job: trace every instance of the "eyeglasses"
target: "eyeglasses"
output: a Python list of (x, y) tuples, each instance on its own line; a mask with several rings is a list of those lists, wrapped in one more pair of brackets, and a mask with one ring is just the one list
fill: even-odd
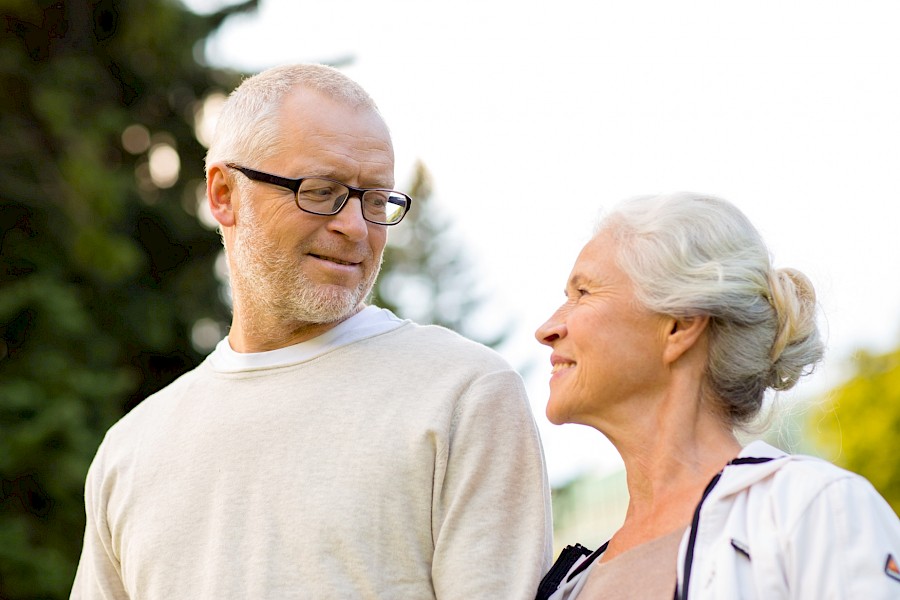
[(304, 177), (296, 179), (285, 178), (227, 162), (228, 167), (238, 170), (248, 178), (255, 181), (267, 183), (288, 189), (294, 193), (296, 206), (303, 211), (314, 215), (331, 216), (338, 214), (344, 207), (351, 196), (360, 197), (363, 218), (370, 223), (381, 225), (394, 225), (400, 222), (411, 207), (412, 198), (396, 190), (355, 188), (331, 179), (319, 177)]

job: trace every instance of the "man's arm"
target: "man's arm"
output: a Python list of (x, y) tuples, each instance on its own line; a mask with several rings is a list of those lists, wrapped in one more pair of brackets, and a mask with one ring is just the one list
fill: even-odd
[(499, 371), (478, 378), (465, 392), (459, 401), (452, 429), (445, 471), (442, 478), (436, 477), (433, 519), (435, 550), (432, 573), (435, 592), (438, 600), (483, 598), (498, 599), (532, 599), (542, 576), (550, 566), (552, 547), (552, 534), (549, 488), (540, 440), (520, 376), (511, 371)]
[(102, 487), (102, 469), (100, 465), (100, 452), (98, 452), (87, 476), (85, 487), (86, 526), (82, 551), (70, 597), (73, 600), (79, 599), (90, 600), (128, 600), (128, 595), (123, 587), (119, 562), (113, 550), (110, 534), (106, 518), (106, 509)]

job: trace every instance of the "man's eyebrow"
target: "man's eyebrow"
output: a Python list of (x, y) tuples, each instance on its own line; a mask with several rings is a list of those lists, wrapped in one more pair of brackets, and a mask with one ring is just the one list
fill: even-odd
[(338, 175), (333, 169), (327, 168), (321, 168), (310, 172), (304, 173), (299, 176), (301, 178), (323, 178), (341, 181), (341, 179)]
[[(314, 174), (303, 175), (302, 178), (322, 178), (329, 179), (348, 185), (345, 178), (335, 170), (330, 168), (318, 169)], [(388, 185), (380, 183), (355, 186), (352, 186), (364, 189), (394, 189), (393, 185)]]

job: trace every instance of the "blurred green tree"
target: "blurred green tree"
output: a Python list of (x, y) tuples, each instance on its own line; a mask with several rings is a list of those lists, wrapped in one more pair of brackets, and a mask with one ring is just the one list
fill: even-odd
[(896, 512), (900, 515), (900, 450), (900, 348), (891, 352), (877, 355), (859, 351), (854, 358), (853, 376), (845, 383), (830, 392), (822, 403), (809, 413), (808, 423), (809, 437), (815, 442), (818, 454), (866, 477), (885, 498)]
[(229, 14), (256, 8), (253, 0), (201, 17), (174, 0), (2, 0), (0, 47), (0, 283), (0, 598), (67, 598), (80, 550), (84, 519), (82, 496), (85, 471), (106, 429), (136, 403), (194, 365), (206, 354), (210, 330), (229, 318), (213, 265), (221, 249), (217, 234), (195, 218), (204, 150), (196, 135), (197, 118), (208, 94), (234, 87), (238, 75), (202, 64), (201, 43)]
[(511, 325), (504, 323), (489, 327), (479, 326), (474, 318), (484, 303), (484, 298), (477, 292), (475, 277), (464, 248), (452, 238), (449, 222), (433, 205), (433, 183), (431, 175), (424, 163), (416, 162), (408, 192), (413, 199), (412, 209), (399, 226), (391, 228), (385, 252), (384, 267), (372, 293), (371, 303), (389, 309), (399, 316), (412, 319), (419, 323), (440, 325), (462, 333), (490, 347), (496, 347), (506, 341)]
[[(176, 0), (0, 0), (3, 32), (0, 41), (0, 163), (0, 599), (66, 598), (81, 548), (84, 519), (82, 493), (87, 468), (106, 429), (140, 401), (197, 364), (221, 336), (230, 317), (225, 291), (214, 266), (222, 252), (218, 235), (198, 219), (198, 205), (203, 195), (203, 110), (238, 84), (240, 74), (204, 64), (202, 44), (229, 15), (256, 9), (257, 0), (242, 2), (207, 15), (195, 15)], [(437, 323), (466, 332), (470, 316), (480, 303), (461, 251), (447, 238), (446, 224), (429, 206), (431, 183), (426, 168), (417, 165), (412, 192), (416, 202), (407, 223), (393, 231), (374, 302), (423, 322)], [(495, 329), (474, 338), (496, 346), (505, 335)]]

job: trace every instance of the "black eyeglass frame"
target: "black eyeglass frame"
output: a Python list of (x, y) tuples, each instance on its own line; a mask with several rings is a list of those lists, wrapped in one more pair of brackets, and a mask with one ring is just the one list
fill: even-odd
[[(406, 194), (398, 191), (386, 188), (357, 188), (340, 181), (325, 177), (315, 176), (307, 176), (295, 179), (287, 178), (249, 168), (233, 163), (225, 163), (228, 167), (237, 170), (253, 181), (263, 182), (285, 188), (293, 192), (296, 206), (303, 212), (320, 216), (333, 216), (339, 213), (344, 208), (351, 197), (355, 196), (359, 197), (361, 204), (361, 213), (365, 221), (378, 225), (391, 226), (400, 223), (412, 207), (412, 198)], [(299, 191), (303, 181), (308, 179), (314, 179), (327, 181), (347, 188), (349, 192), (339, 205), (337, 209), (331, 212), (314, 212), (299, 205)], [(404, 212), (398, 220), (388, 223), (374, 221), (368, 218), (362, 208), (362, 197), (364, 193), (369, 191), (386, 192), (399, 195), (405, 198), (406, 204)]]

